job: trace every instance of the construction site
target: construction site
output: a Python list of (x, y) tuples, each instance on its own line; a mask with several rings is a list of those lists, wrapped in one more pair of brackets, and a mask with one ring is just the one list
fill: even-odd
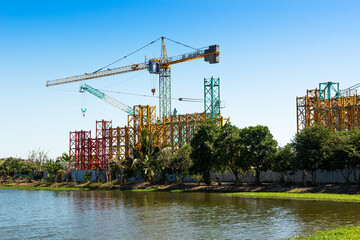
[[(141, 133), (145, 130), (147, 136), (153, 138), (153, 144), (161, 148), (170, 146), (174, 153), (180, 148), (189, 143), (192, 137), (200, 125), (209, 119), (216, 119), (221, 126), (230, 122), (230, 118), (224, 118), (221, 114), (220, 83), (220, 78), (204, 78), (203, 103), (204, 111), (200, 113), (194, 113), (178, 114), (176, 109), (171, 108), (171, 65), (198, 59), (202, 59), (211, 64), (219, 64), (219, 45), (212, 45), (202, 49), (193, 48), (195, 51), (168, 58), (165, 43), (165, 39), (187, 47), (189, 46), (167, 38), (161, 37), (116, 61), (117, 62), (154, 43), (161, 39), (161, 56), (141, 63), (110, 69), (105, 69), (108, 65), (94, 72), (47, 81), (46, 87), (82, 81), (142, 70), (146, 70), (151, 74), (159, 75), (158, 95), (159, 101), (158, 106), (138, 105), (131, 107), (109, 96), (100, 90), (92, 87), (87, 84), (82, 84), (79, 92), (87, 92), (123, 111), (127, 114), (127, 122), (122, 126), (113, 126), (112, 121), (105, 120), (97, 121), (95, 132), (92, 136), (91, 130), (70, 131), (69, 140), (69, 153), (72, 170), (79, 170), (104, 169), (112, 158), (123, 160), (132, 157), (132, 148), (140, 148), (140, 141)], [(335, 131), (354, 128), (359, 126), (360, 118), (359, 104), (360, 100), (356, 90), (360, 84), (349, 87), (344, 90), (340, 90), (339, 83), (333, 82), (319, 83), (319, 88), (306, 91), (305, 97), (296, 97), (297, 127), (297, 132), (315, 124), (320, 124), (330, 128)], [(81, 109), (85, 117), (86, 109)], [(154, 87), (151, 91), (154, 95), (155, 91)]]
[[(69, 149), (70, 165), (73, 170), (81, 170), (104, 169), (111, 159), (116, 157), (117, 159), (122, 160), (132, 157), (132, 148), (140, 148), (140, 141), (141, 133), (145, 130), (146, 134), (153, 139), (153, 144), (159, 147), (171, 147), (174, 152), (178, 149), (189, 143), (194, 133), (196, 133), (199, 125), (210, 119), (216, 119), (219, 124), (223, 125), (230, 122), (230, 118), (221, 117), (220, 83), (220, 78), (204, 78), (204, 89), (203, 96), (204, 112), (196, 113), (178, 114), (176, 109), (171, 109), (171, 65), (179, 63), (203, 58), (205, 62), (212, 64), (219, 63), (219, 45), (212, 45), (203, 49), (194, 49), (194, 52), (183, 54), (173, 57), (168, 57), (165, 45), (165, 39), (184, 45), (180, 43), (164, 37), (160, 38), (152, 42), (139, 49), (141, 49), (161, 39), (161, 57), (152, 59), (141, 63), (110, 69), (103, 70), (105, 67), (98, 70), (92, 73), (87, 73), (80, 75), (47, 81), (46, 86), (51, 86), (70, 83), (142, 70), (147, 70), (151, 74), (155, 74), (159, 75), (159, 100), (158, 111), (156, 106), (142, 105), (138, 105), (131, 107), (107, 95), (103, 92), (86, 84), (81, 85), (80, 92), (87, 92), (112, 105), (128, 114), (127, 124), (124, 126), (113, 126), (112, 121), (102, 120), (96, 122), (96, 128), (94, 136), (91, 134), (91, 130), (81, 130), (70, 132), (69, 141)], [(87, 109), (81, 109), (84, 116)], [(155, 89), (151, 89), (152, 93), (155, 94)], [(123, 58), (129, 57), (132, 53)]]
[(299, 132), (305, 128), (317, 124), (321, 124), (335, 131), (339, 131), (344, 129), (348, 130), (359, 126), (360, 118), (360, 113), (359, 109), (360, 99), (356, 90), (360, 85), (360, 83), (340, 91), (339, 83), (331, 82), (326, 82), (324, 83), (320, 83), (318, 88), (306, 91), (306, 95), (303, 97), (297, 97), (296, 101), (297, 107), (297, 132)]

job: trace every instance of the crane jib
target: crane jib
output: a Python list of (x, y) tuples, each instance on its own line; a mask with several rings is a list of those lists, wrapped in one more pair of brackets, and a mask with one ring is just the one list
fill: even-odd
[(57, 85), (74, 82), (86, 80), (103, 77), (119, 74), (129, 72), (141, 70), (149, 68), (147, 63), (140, 63), (138, 64), (134, 64), (127, 66), (117, 68), (109, 69), (97, 72), (91, 73), (87, 73), (80, 75), (69, 77), (62, 78), (50, 81), (47, 81), (46, 87), (47, 86), (52, 86)]
[(46, 86), (51, 86), (69, 83), (87, 80), (91, 79), (104, 77), (130, 72), (146, 69), (148, 69), (150, 73), (154, 73), (158, 74), (158, 64), (162, 65), (170, 65), (178, 63), (197, 59), (202, 58), (207, 62), (211, 64), (219, 62), (219, 45), (210, 45), (207, 49), (203, 50), (199, 50), (189, 53), (183, 54), (176, 56), (168, 58), (165, 64), (159, 62), (159, 58), (150, 60), (149, 62), (145, 62), (137, 64), (132, 64), (127, 66), (110, 69), (95, 72), (91, 73), (87, 73), (80, 75), (69, 77), (62, 78), (54, 80), (47, 81)]

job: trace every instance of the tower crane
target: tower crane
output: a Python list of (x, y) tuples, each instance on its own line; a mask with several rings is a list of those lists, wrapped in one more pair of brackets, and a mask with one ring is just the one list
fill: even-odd
[(134, 109), (129, 106), (126, 105), (98, 90), (86, 84), (82, 84), (80, 88), (80, 92), (82, 92), (86, 91), (97, 97), (106, 102), (116, 107), (129, 114), (129, 115), (133, 115), (134, 113)]
[[(202, 58), (211, 64), (218, 63), (219, 61), (219, 45), (212, 45), (204, 49), (196, 49), (196, 51), (168, 58), (164, 40), (166, 37), (161, 37), (162, 42), (161, 45), (161, 58), (154, 58), (144, 62), (136, 64), (104, 70), (100, 69), (92, 73), (87, 73), (79, 75), (52, 80), (46, 82), (46, 87), (51, 86), (81, 81), (115, 75), (147, 69), (150, 74), (159, 74), (159, 116), (160, 118), (171, 115), (171, 68), (170, 66), (174, 64)], [(179, 43), (167, 38), (166, 39)], [(158, 40), (154, 40), (151, 44)]]

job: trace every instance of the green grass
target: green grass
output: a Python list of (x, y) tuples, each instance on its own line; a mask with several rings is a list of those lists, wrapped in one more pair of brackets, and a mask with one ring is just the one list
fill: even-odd
[(237, 193), (228, 193), (223, 195), (231, 197), (254, 198), (279, 199), (299, 200), (318, 201), (325, 201), (346, 202), (360, 202), (360, 195), (337, 194), (319, 193), (293, 193), (283, 192), (279, 193), (275, 192), (241, 192)]
[(356, 239), (360, 239), (360, 226), (341, 226), (334, 229), (328, 230), (321, 230), (313, 232), (313, 233), (301, 235), (291, 239), (305, 240), (309, 240), (330, 239), (350, 239), (348, 240)]
[(162, 191), (156, 187), (148, 187), (150, 188), (138, 189), (130, 189), (130, 191), (141, 192), (147, 192)]

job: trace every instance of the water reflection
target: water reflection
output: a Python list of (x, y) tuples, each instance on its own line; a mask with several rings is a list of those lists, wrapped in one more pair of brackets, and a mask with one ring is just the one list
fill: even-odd
[(113, 239), (250, 239), (278, 239), (288, 237), (325, 226), (344, 224), (360, 224), (360, 218), (356, 214), (360, 209), (360, 204), (323, 202), (309, 202), (282, 200), (267, 200), (226, 197), (219, 194), (199, 193), (137, 192), (123, 191), (58, 191), (0, 190), (0, 239)]

